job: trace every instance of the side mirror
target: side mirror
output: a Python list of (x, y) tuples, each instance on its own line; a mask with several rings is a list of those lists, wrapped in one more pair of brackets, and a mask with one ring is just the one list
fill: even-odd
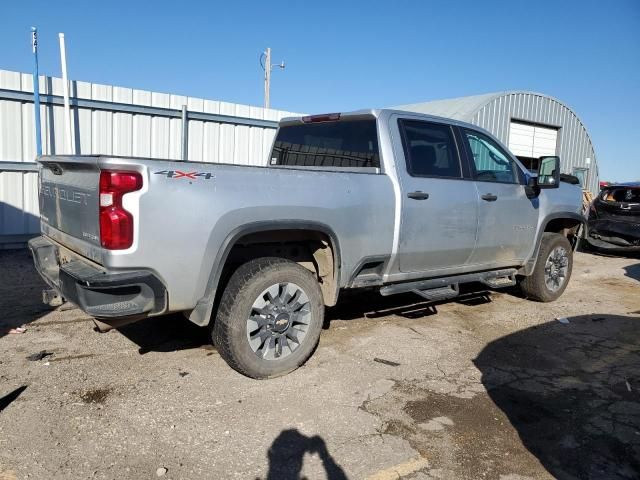
[(560, 158), (556, 156), (546, 156), (540, 158), (540, 166), (537, 179), (537, 184), (538, 188), (558, 188), (560, 183)]

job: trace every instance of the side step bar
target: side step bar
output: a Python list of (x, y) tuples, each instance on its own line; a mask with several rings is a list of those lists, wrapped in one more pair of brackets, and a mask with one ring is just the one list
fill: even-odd
[(380, 291), (381, 295), (386, 296), (409, 292), (413, 292), (418, 294), (429, 300), (440, 300), (457, 296), (459, 292), (458, 285), (463, 283), (476, 282), (480, 282), (491, 288), (501, 288), (516, 285), (515, 275), (517, 271), (514, 267), (510, 269), (506, 269), (445, 277), (388, 285), (381, 288)]
[(459, 284), (453, 284), (448, 286), (442, 287), (433, 288), (424, 290), (417, 290), (419, 289), (412, 290), (412, 292), (430, 301), (438, 301), (453, 298), (459, 295)]

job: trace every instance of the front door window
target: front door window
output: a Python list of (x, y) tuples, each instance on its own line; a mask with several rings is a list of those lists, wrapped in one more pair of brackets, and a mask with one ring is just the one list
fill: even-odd
[(476, 180), (480, 181), (504, 183), (519, 183), (516, 164), (503, 149), (489, 137), (476, 131), (468, 130), (464, 130), (473, 159)]

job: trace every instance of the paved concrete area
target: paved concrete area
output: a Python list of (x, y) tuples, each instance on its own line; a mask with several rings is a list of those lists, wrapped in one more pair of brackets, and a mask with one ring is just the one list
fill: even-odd
[[(516, 292), (476, 294), (433, 307), (410, 295), (387, 298), (374, 294), (352, 295), (331, 311), (317, 351), (304, 367), (286, 377), (254, 382), (230, 370), (209, 343), (207, 331), (191, 325), (180, 316), (151, 319), (103, 335), (94, 331), (91, 319), (77, 309), (50, 309), (39, 304), (42, 285), (24, 251), (0, 252), (0, 479), (45, 478), (148, 479), (286, 479), (455, 479), (640, 478), (640, 260), (577, 253), (572, 281), (563, 298), (552, 304), (532, 303), (518, 297)], [(26, 334), (7, 334), (8, 328), (27, 323)], [(37, 361), (26, 358), (44, 351), (45, 357)]]

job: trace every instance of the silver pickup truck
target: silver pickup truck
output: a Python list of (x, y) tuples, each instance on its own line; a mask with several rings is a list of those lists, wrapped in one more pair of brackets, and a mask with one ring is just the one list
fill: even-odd
[(491, 134), (470, 124), (420, 114), (384, 109), (283, 119), (265, 167), (99, 156), (41, 156), (39, 189), (42, 235), (29, 242), (37, 270), (56, 293), (95, 317), (99, 326), (117, 326), (148, 316), (182, 311), (194, 324), (211, 327), (213, 341), (230, 366), (249, 377), (266, 378), (293, 371), (310, 356), (319, 339), (325, 307), (335, 305), (342, 290), (360, 288), (377, 289), (384, 296), (410, 291), (432, 301), (456, 297), (461, 283), (480, 282), (491, 288), (519, 285), (528, 297), (538, 301), (553, 301), (562, 294), (571, 276), (573, 243), (582, 218), (580, 187), (561, 183), (558, 157), (542, 157), (538, 175), (533, 175)]

